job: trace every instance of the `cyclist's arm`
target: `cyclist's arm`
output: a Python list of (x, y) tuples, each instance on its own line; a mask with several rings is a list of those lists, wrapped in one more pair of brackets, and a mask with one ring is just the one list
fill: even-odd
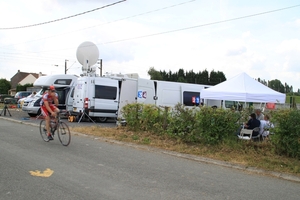
[(54, 102), (56, 106), (57, 108), (58, 106), (59, 102), (58, 99), (57, 95), (55, 99), (54, 97)]

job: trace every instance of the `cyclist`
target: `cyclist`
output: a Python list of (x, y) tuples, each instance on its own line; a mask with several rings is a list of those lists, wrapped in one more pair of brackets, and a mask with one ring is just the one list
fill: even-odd
[(57, 109), (58, 103), (58, 96), (53, 85), (51, 85), (48, 89), (43, 95), (40, 103), (42, 115), (45, 116), (46, 126), (48, 138), (49, 140), (53, 140), (53, 139), (50, 132), (50, 118), (49, 114), (54, 117), (56, 116), (59, 111), (58, 107)]

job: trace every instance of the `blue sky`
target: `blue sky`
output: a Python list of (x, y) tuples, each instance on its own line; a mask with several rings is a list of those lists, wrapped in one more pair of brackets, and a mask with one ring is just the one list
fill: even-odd
[[(300, 13), (300, 6), (293, 8), (265, 14), (261, 13), (298, 5), (300, 2), (295, 0), (235, 1), (227, 0), (223, 1), (211, 0), (128, 0), (116, 5), (75, 17), (39, 26), (17, 29), (0, 30), (0, 78), (10, 79), (17, 71), (51, 74), (64, 73), (64, 63), (67, 58), (68, 73), (80, 75), (81, 71), (81, 66), (77, 60), (76, 55), (77, 46), (86, 41), (90, 41), (96, 44), (100, 53), (99, 58), (103, 59), (103, 72), (116, 73), (137, 73), (144, 78), (148, 78), (147, 71), (151, 66), (158, 70), (176, 71), (180, 68), (187, 70), (202, 71), (206, 69), (224, 72), (228, 79), (244, 71), (254, 78), (269, 80), (279, 79), (282, 83), (286, 83), (296, 90), (300, 87)], [(1, 19), (0, 28), (22, 26), (45, 22), (62, 18), (104, 6), (119, 1), (105, 0), (66, 1), (50, 0), (33, 0), (29, 1), (21, 0), (4, 1), (0, 1), (0, 7), (4, 8), (0, 14)], [(251, 15), (255, 16), (234, 20), (229, 20)]]

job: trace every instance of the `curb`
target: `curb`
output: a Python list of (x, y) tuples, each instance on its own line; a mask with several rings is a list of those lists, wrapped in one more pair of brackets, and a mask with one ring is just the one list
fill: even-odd
[[(164, 154), (177, 157), (191, 160), (204, 163), (217, 165), (220, 166), (234, 169), (241, 170), (246, 172), (264, 175), (270, 176), (281, 179), (295, 182), (300, 183), (300, 176), (297, 176), (289, 174), (271, 171), (261, 169), (253, 167), (248, 167), (243, 165), (235, 164), (228, 162), (197, 156), (193, 155), (180, 153), (147, 146), (139, 145), (132, 143), (127, 143), (102, 137), (97, 137), (77, 132), (71, 131), (72, 136), (73, 135), (85, 136), (92, 138), (96, 140), (100, 140), (106, 142), (108, 142), (114, 144), (122, 145), (135, 148)], [(27, 122), (25, 122), (0, 116), (0, 119), (4, 119), (5, 120), (38, 127), (40, 125)]]

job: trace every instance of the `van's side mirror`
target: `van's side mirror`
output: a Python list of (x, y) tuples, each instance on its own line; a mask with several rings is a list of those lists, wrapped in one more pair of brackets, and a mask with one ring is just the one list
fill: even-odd
[(153, 99), (156, 100), (159, 98), (156, 96), (154, 96)]

